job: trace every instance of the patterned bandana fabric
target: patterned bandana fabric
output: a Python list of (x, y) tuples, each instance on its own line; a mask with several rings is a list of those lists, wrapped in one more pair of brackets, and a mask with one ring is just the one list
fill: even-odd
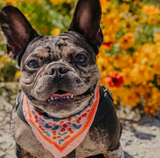
[(94, 119), (97, 109), (99, 101), (99, 86), (98, 84), (95, 94), (92, 99), (88, 106), (82, 111), (79, 113), (75, 115), (65, 119), (57, 119), (45, 116), (41, 114), (36, 111), (35, 110), (32, 104), (25, 95), (23, 101), (23, 110), (24, 116), (26, 120), (31, 127), (33, 132), (36, 137), (46, 149), (47, 149), (52, 153), (55, 158), (61, 158), (68, 155), (71, 151), (72, 151), (82, 142), (86, 135)]

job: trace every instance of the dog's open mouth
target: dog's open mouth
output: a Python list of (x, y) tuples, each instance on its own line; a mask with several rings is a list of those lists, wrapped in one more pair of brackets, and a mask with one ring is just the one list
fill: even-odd
[(61, 101), (59, 102), (65, 101), (69, 99), (71, 99), (75, 96), (73, 94), (60, 90), (57, 91), (57, 92), (50, 97), (47, 101), (49, 102), (56, 101)]
[(89, 95), (92, 95), (94, 92), (94, 88), (92, 88), (96, 86), (95, 85), (89, 89), (84, 93), (79, 95), (75, 95), (65, 91), (59, 90), (55, 93), (49, 98), (48, 97), (47, 101), (49, 104), (53, 104), (57, 102), (63, 102), (70, 101), (77, 98), (86, 97)]

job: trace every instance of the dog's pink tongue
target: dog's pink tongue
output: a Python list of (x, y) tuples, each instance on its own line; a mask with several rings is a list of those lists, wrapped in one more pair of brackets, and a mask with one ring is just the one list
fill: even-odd
[(56, 97), (65, 97), (69, 96), (69, 97), (73, 94), (67, 93), (63, 94), (55, 94), (52, 96), (53, 98)]

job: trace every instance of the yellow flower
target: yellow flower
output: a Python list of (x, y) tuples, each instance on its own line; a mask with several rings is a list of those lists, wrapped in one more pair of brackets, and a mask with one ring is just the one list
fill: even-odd
[(156, 74), (160, 75), (160, 59), (159, 59), (155, 61), (154, 62), (153, 69)]
[(103, 27), (102, 31), (104, 36), (104, 43), (113, 42), (115, 42), (116, 38), (117, 31), (119, 30), (121, 26), (121, 21), (120, 23), (121, 16), (118, 11), (117, 9), (112, 9), (109, 13), (105, 14), (102, 14), (101, 23)]
[(97, 61), (98, 67), (100, 71), (101, 75), (101, 82), (100, 80), (101, 84), (106, 85), (106, 83), (105, 79), (108, 75), (109, 73), (113, 71), (114, 68), (113, 67), (111, 64), (110, 58), (112, 58), (108, 56), (104, 53), (100, 52), (97, 57)]
[(5, 65), (10, 59), (9, 56), (5, 54), (6, 55), (4, 55), (1, 57), (3, 62), (4, 62)]
[(129, 32), (130, 33), (127, 33), (124, 35), (119, 39), (117, 41), (120, 45), (120, 47), (124, 48), (122, 49), (127, 49), (131, 47), (135, 44), (135, 41), (134, 34)]
[(155, 43), (156, 43), (160, 44), (160, 32), (158, 32), (158, 33), (154, 35), (154, 39), (153, 39)]
[(122, 97), (124, 94), (124, 88), (122, 87), (116, 88), (118, 87), (109, 87), (109, 89), (111, 92), (113, 96), (113, 98), (116, 104), (116, 101), (118, 101), (118, 99)]
[(132, 81), (131, 78), (131, 73), (130, 75), (131, 69), (129, 67), (127, 68), (122, 69), (122, 74), (124, 81), (124, 85), (130, 85)]
[(36, 26), (36, 25), (31, 26), (34, 28), (32, 29), (36, 29), (35, 30), (37, 29)]
[(128, 12), (130, 8), (130, 5), (125, 3), (122, 3), (120, 6), (120, 12)]
[(134, 64), (134, 67), (131, 71), (131, 77), (133, 82), (138, 85), (139, 84), (143, 84), (146, 80), (146, 82), (154, 79), (154, 73), (153, 69), (148, 66), (136, 64)]
[(126, 68), (130, 66), (131, 64), (132, 66), (132, 60), (131, 55), (127, 54), (125, 55), (121, 53), (120, 53), (114, 57), (113, 60), (113, 66), (120, 69)]
[(148, 21), (149, 24), (154, 25), (158, 23), (159, 21), (159, 14), (158, 16), (152, 15), (154, 16), (149, 16)]
[(125, 2), (130, 2), (132, 0), (122, 0)]
[(156, 78), (157, 85), (160, 86), (160, 74), (158, 74)]
[(100, 0), (100, 2), (102, 9), (102, 13), (106, 13), (108, 8), (110, 7), (111, 2), (107, 0)]
[(59, 1), (57, 0), (50, 0), (51, 3), (55, 5), (58, 5)]
[(15, 74), (15, 75), (19, 80), (21, 72), (19, 71), (18, 70)]
[(53, 28), (53, 29), (50, 33), (52, 34), (50, 35), (56, 36), (54, 35), (59, 35), (61, 33), (61, 29), (59, 28)]
[(45, 0), (21, 0), (24, 2), (43, 2)]
[(28, 21), (29, 19), (30, 21), (30, 18), (28, 14), (24, 14)]
[(156, 102), (153, 98), (149, 98), (151, 99), (147, 100), (146, 107), (145, 106), (144, 111), (151, 114), (151, 115), (154, 114), (159, 107), (159, 102)]
[(11, 5), (16, 6), (17, 2), (17, 0), (6, 0), (4, 1), (5, 5)]
[(144, 7), (141, 11), (143, 13), (150, 16), (151, 15), (159, 14), (160, 13), (160, 9), (154, 5), (151, 5), (149, 4), (145, 6)]
[(60, 3), (64, 3), (69, 2), (67, 3), (74, 2), (74, 0), (50, 0), (51, 3), (55, 5), (58, 5)]
[(133, 88), (131, 86), (131, 89), (126, 88), (124, 92), (124, 95), (121, 99), (121, 100), (124, 106), (125, 105), (131, 105), (129, 106), (133, 107), (137, 106), (138, 103), (140, 103), (140, 96), (136, 94)]
[(156, 102), (160, 102), (160, 90), (158, 88), (154, 87), (152, 89), (152, 94), (151, 92), (152, 96), (152, 100), (153, 98)]

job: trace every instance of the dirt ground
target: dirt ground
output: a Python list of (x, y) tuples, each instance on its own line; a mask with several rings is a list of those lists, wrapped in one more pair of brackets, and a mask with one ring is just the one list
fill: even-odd
[[(133, 121), (133, 119), (129, 119), (133, 113), (127, 115), (130, 117), (126, 118), (120, 119), (123, 127), (123, 130), (121, 139), (121, 143), (125, 154), (125, 158), (160, 158), (160, 114), (157, 114), (153, 116), (146, 116), (142, 118), (138, 121)], [(5, 106), (6, 107), (0, 105), (0, 158), (15, 158), (14, 148), (15, 146), (13, 139), (10, 132), (10, 113), (12, 108), (9, 104)], [(121, 117), (122, 113), (118, 111), (117, 112), (120, 117)]]

